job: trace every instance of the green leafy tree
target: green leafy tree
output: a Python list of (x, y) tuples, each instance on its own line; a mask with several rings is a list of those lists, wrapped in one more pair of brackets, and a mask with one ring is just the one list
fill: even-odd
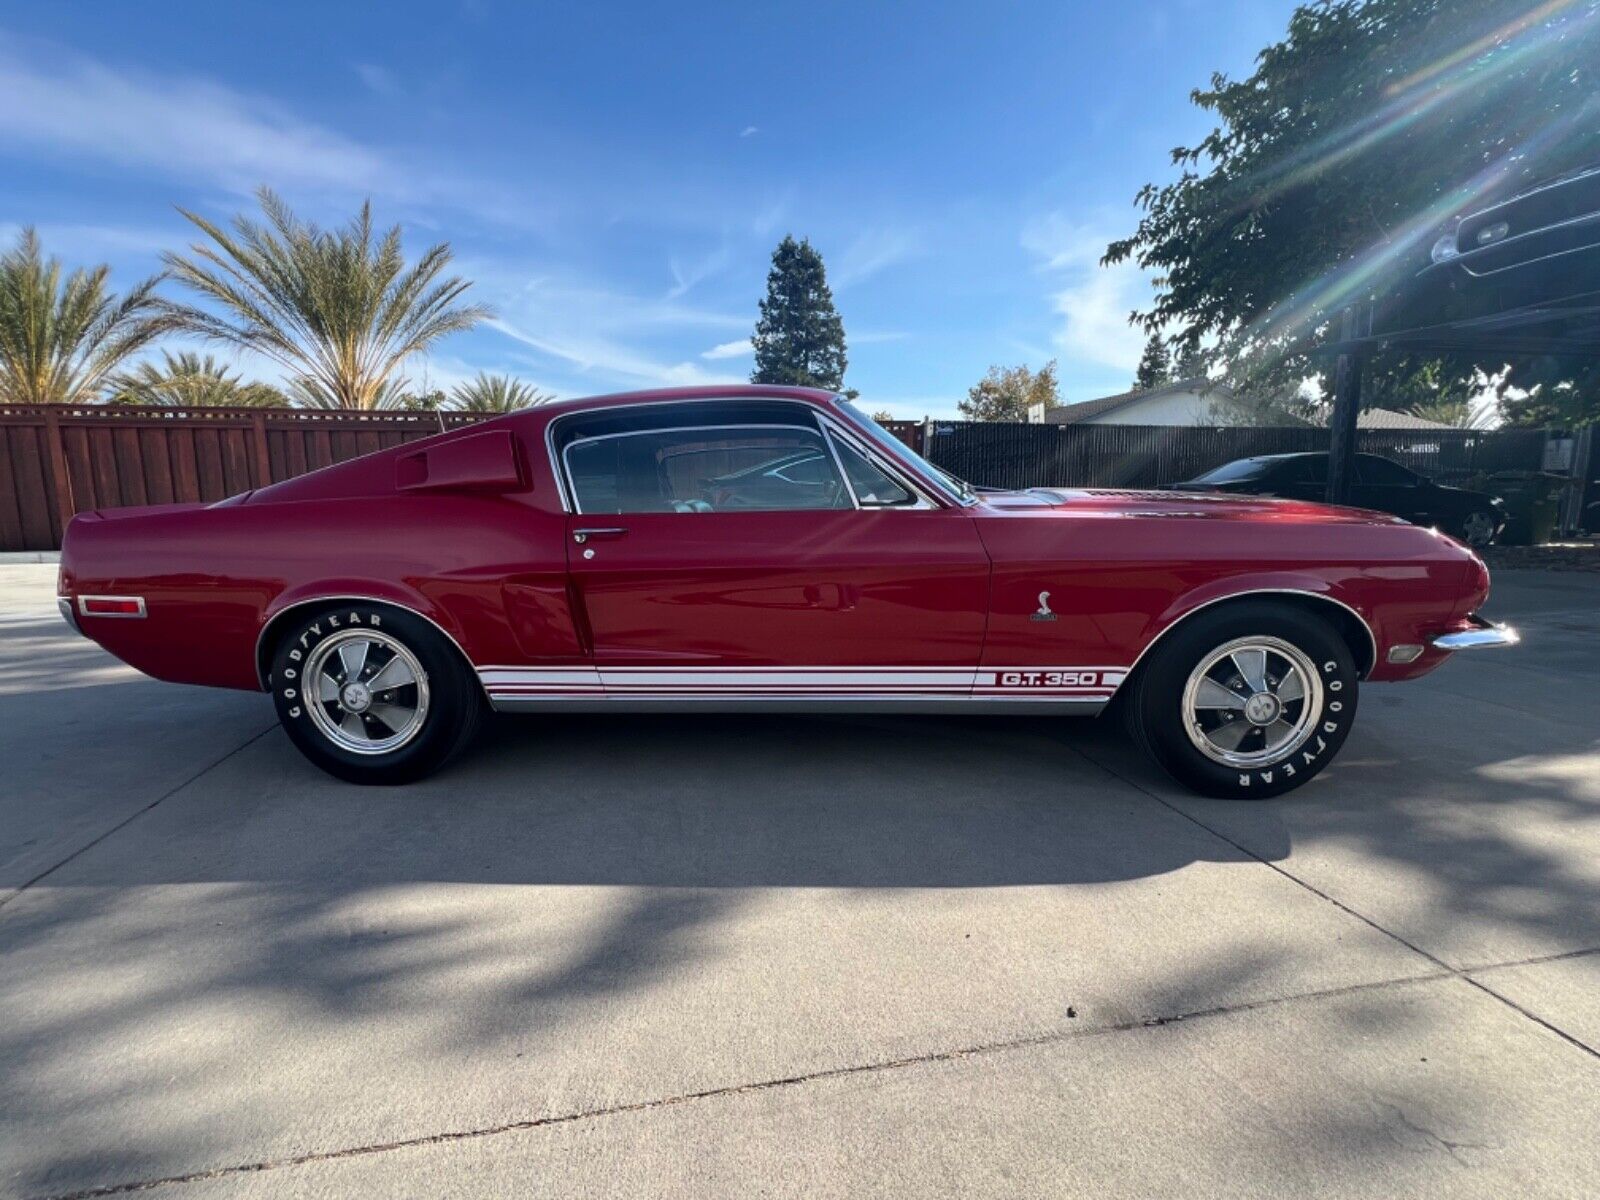
[[(1235, 80), (1219, 74), (1192, 99), (1218, 121), (1209, 136), (1171, 152), (1178, 178), (1141, 189), (1136, 199), (1143, 213), (1134, 233), (1109, 245), (1104, 262), (1136, 261), (1156, 278), (1154, 300), (1132, 316), (1144, 329), (1217, 345), (1230, 378), (1290, 387), (1324, 368), (1313, 352), (1333, 335), (1334, 317), (1353, 301), (1379, 295), (1421, 266), (1446, 219), (1466, 209), (1600, 157), (1600, 120), (1595, 120), (1594, 97), (1600, 85), (1600, 27), (1593, 0), (1535, 6), (1524, 0), (1317, 0), (1293, 11), (1284, 40), (1261, 51), (1249, 79)], [(1382, 403), (1387, 387), (1403, 385), (1404, 366), (1374, 362), (1369, 391)], [(1440, 362), (1460, 379), (1503, 366), (1454, 355)]]
[(452, 257), (447, 243), (434, 244), (414, 264), (406, 265), (398, 225), (380, 235), (374, 228), (369, 202), (345, 228), (329, 231), (298, 218), (274, 192), (262, 187), (257, 194), (265, 222), (238, 215), (228, 229), (194, 213), (180, 210), (209, 240), (193, 244), (189, 255), (167, 254), (164, 259), (172, 276), (210, 306), (170, 305), (167, 313), (189, 331), (264, 355), (287, 369), (295, 399), (306, 406), (364, 410), (397, 406), (406, 392), (401, 369), (407, 359), (451, 334), (467, 330), (490, 315), (486, 307), (461, 302), (471, 283), (444, 273)]
[(1047, 411), (1061, 405), (1056, 360), (1051, 360), (1035, 373), (1025, 365), (1008, 368), (992, 365), (984, 378), (970, 389), (966, 398), (958, 402), (958, 410), (967, 420), (1023, 422), (1027, 420), (1030, 407), (1038, 403)]
[(105, 388), (107, 402), (113, 404), (177, 407), (188, 406), (276, 407), (289, 405), (288, 398), (277, 388), (259, 382), (245, 382), (235, 373), (209, 355), (181, 352), (176, 355), (163, 351), (161, 364), (147, 361), (108, 377)]
[(1170, 354), (1165, 340), (1158, 333), (1150, 333), (1136, 369), (1134, 384), (1135, 390), (1149, 390), (1167, 383), (1172, 379)]
[(842, 389), (847, 363), (845, 333), (829, 289), (822, 257), (807, 241), (786, 236), (775, 251), (753, 338), (755, 361), (751, 382)]
[(1600, 424), (1600, 363), (1593, 360), (1570, 362), (1554, 357), (1542, 357), (1515, 364), (1507, 376), (1507, 386), (1500, 395), (1500, 412), (1506, 424), (1516, 426), (1549, 427), (1571, 430), (1582, 426)]
[(93, 400), (108, 376), (133, 355), (170, 330), (173, 324), (155, 295), (160, 276), (149, 278), (119, 296), (108, 288), (110, 269), (105, 265), (76, 270), (64, 278), (59, 259), (45, 257), (34, 229), (23, 229), (14, 247), (0, 258), (0, 401), (14, 404), (81, 403)]
[(435, 386), (435, 389), (418, 392), (402, 392), (389, 402), (389, 408), (397, 408), (404, 413), (436, 413), (450, 407), (450, 397)]
[(452, 393), (453, 407), (459, 411), (479, 413), (506, 413), (520, 410), (548, 401), (553, 397), (509, 375), (480, 372), (472, 381), (456, 385)]

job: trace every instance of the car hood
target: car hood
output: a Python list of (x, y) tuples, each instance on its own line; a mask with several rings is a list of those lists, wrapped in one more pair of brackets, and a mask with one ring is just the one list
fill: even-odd
[(1036, 488), (1023, 491), (983, 493), (979, 501), (992, 509), (1007, 513), (1115, 518), (1196, 519), (1232, 521), (1298, 521), (1327, 524), (1406, 524), (1400, 517), (1371, 510), (1333, 506), (1312, 502), (1241, 495), (1155, 490)]

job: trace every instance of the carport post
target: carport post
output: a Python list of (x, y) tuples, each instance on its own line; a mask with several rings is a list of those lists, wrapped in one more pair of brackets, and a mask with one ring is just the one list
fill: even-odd
[(1357, 436), (1357, 420), (1361, 405), (1360, 391), (1365, 356), (1351, 345), (1365, 332), (1363, 318), (1370, 310), (1365, 303), (1357, 302), (1348, 307), (1343, 314), (1341, 336), (1342, 347), (1336, 362), (1333, 410), (1330, 421), (1330, 436), (1326, 500), (1333, 504), (1348, 504)]

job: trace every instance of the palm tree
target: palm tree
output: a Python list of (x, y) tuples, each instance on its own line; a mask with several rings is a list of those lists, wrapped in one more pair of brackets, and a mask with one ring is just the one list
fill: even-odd
[(163, 256), (171, 276), (210, 303), (211, 309), (175, 304), (168, 309), (186, 330), (268, 356), (289, 371), (291, 388), (300, 402), (311, 406), (366, 410), (393, 405), (406, 383), (399, 370), (407, 358), (449, 334), (467, 330), (491, 314), (485, 306), (458, 303), (471, 283), (443, 273), (452, 256), (447, 243), (432, 246), (409, 269), (404, 259), (398, 225), (380, 236), (374, 230), (369, 201), (345, 228), (328, 232), (298, 218), (276, 194), (263, 186), (257, 195), (266, 223), (237, 215), (230, 231), (194, 213), (179, 209), (210, 241), (192, 244), (190, 257), (170, 253)]
[(164, 351), (161, 365), (147, 361), (130, 370), (117, 373), (107, 380), (105, 391), (108, 403), (159, 406), (217, 406), (260, 407), (287, 406), (288, 398), (277, 389), (264, 383), (246, 383), (211, 356), (185, 352), (174, 355)]
[(459, 384), (452, 391), (453, 406), (456, 411), (480, 413), (506, 413), (534, 406), (552, 399), (552, 395), (545, 393), (509, 375), (492, 375), (481, 372), (471, 382)]
[(108, 290), (109, 266), (75, 270), (63, 280), (59, 259), (45, 259), (35, 230), (24, 228), (14, 249), (0, 257), (0, 399), (7, 403), (79, 403), (91, 400), (110, 371), (171, 328), (173, 323), (155, 292), (160, 275), (141, 282), (119, 297)]

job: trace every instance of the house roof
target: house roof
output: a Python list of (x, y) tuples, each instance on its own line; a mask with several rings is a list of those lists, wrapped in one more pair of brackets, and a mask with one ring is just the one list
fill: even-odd
[[(1201, 395), (1228, 391), (1226, 384), (1200, 376), (1172, 382), (1156, 388), (1130, 391), (1100, 398), (1060, 406), (1044, 413), (1045, 423), (1061, 425), (1085, 422), (1141, 401), (1187, 392)], [(1366, 407), (1358, 415), (1358, 429), (1449, 429), (1450, 425), (1409, 414), (1380, 407)], [(1314, 423), (1286, 410), (1282, 415), (1284, 425), (1308, 425)]]
[(1447, 424), (1416, 416), (1379, 407), (1364, 408), (1359, 414), (1357, 422), (1358, 428), (1369, 429), (1448, 429), (1453, 427)]
[(1224, 386), (1202, 376), (1176, 381), (1149, 389), (1137, 389), (1114, 395), (1060, 406), (1045, 413), (1044, 422), (1055, 424), (1071, 424), (1091, 419), (1135, 402), (1183, 392), (1206, 393)]

